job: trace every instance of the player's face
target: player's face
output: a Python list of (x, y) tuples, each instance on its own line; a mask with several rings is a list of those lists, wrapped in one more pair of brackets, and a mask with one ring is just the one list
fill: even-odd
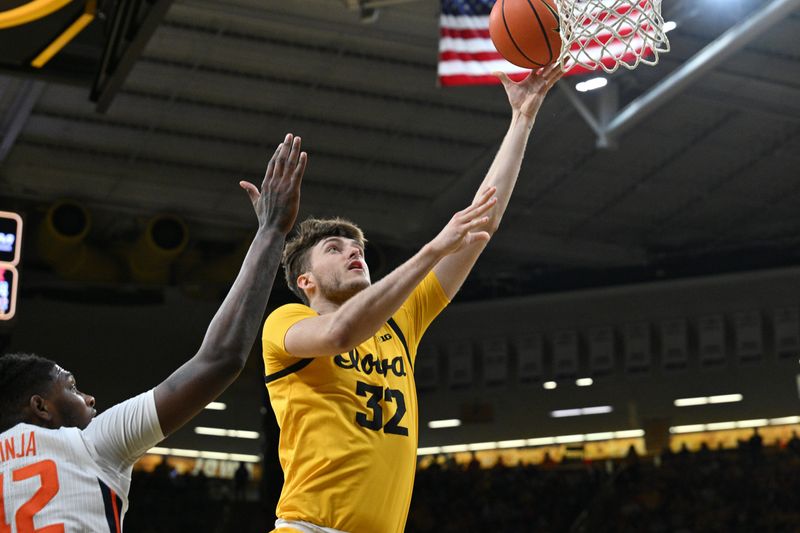
[(74, 376), (69, 372), (56, 365), (54, 371), (56, 375), (54, 384), (48, 395), (48, 399), (53, 407), (53, 417), (50, 424), (54, 427), (77, 427), (84, 430), (96, 414), (94, 397), (83, 393), (78, 390)]
[(371, 284), (369, 269), (365, 260), (363, 247), (355, 240), (342, 237), (328, 237), (319, 242), (310, 251), (310, 272), (313, 277), (320, 295), (331, 301), (340, 303), (345, 301)]

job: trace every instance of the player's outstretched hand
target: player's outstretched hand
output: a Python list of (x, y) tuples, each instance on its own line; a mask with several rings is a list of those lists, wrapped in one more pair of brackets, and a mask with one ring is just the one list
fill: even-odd
[(252, 203), (258, 219), (260, 228), (276, 230), (288, 235), (295, 222), (299, 210), (300, 188), (307, 162), (307, 153), (301, 151), (301, 138), (289, 133), (279, 145), (269, 161), (260, 191), (252, 182), (240, 181), (240, 185), (247, 193)]
[(494, 75), (499, 78), (507, 93), (509, 101), (513, 110), (531, 118), (535, 117), (548, 91), (563, 75), (559, 61), (535, 71), (531, 71), (527, 77), (518, 82), (513, 82), (504, 72), (495, 72)]
[(489, 187), (483, 191), (475, 199), (471, 205), (455, 214), (444, 228), (430, 243), (435, 251), (443, 256), (457, 252), (464, 247), (477, 242), (487, 242), (490, 238), (490, 234), (485, 228), (489, 220), (487, 213), (497, 204), (497, 199), (494, 195), (497, 187)]

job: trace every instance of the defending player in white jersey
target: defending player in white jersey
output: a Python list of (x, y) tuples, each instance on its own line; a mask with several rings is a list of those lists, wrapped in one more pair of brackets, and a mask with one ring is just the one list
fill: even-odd
[(13, 354), (0, 357), (0, 533), (24, 533), (121, 532), (133, 463), (151, 447), (187, 422), (232, 383), (242, 370), (259, 329), (280, 260), (286, 234), (291, 230), (298, 212), (301, 183), (307, 160), (299, 138), (288, 134), (270, 159), (261, 189), (247, 182), (240, 183), (251, 199), (260, 225), (234, 284), (210, 324), (198, 353), (152, 390), (112, 407), (96, 417), (95, 398), (78, 390), (74, 376), (50, 360), (33, 355)]

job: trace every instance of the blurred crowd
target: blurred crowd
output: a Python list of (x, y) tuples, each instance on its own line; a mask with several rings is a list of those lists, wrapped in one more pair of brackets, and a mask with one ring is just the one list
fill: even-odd
[[(639, 457), (632, 447), (625, 458), (613, 461), (587, 462), (575, 459), (558, 463), (505, 465), (501, 461), (487, 470), (475, 459), (465, 466), (444, 458), (418, 471), (406, 532), (411, 533), (483, 532), (532, 533), (583, 532), (646, 533), (767, 532), (800, 533), (800, 439), (796, 434), (780, 447), (765, 447), (756, 431), (736, 449), (713, 450), (704, 445), (697, 451), (666, 452), (656, 457)], [(131, 507), (124, 524), (126, 533), (199, 532), (242, 533), (270, 531), (269, 510), (263, 509), (251, 481), (241, 474), (238, 480), (213, 480), (201, 475), (178, 475), (164, 462), (152, 473), (136, 472), (131, 489)]]
[(758, 433), (754, 432), (753, 437), (731, 450), (712, 450), (704, 445), (694, 454), (685, 448), (677, 453), (667, 452), (656, 458), (640, 458), (632, 448), (623, 460), (607, 463), (570, 462), (562, 464), (497, 466), (482, 470), (476, 461), (465, 467), (439, 461), (418, 472), (407, 533), (483, 531), (542, 533), (561, 532), (622, 533), (779, 532), (800, 533), (800, 440), (796, 435), (782, 448), (765, 448)]
[(124, 522), (124, 533), (265, 533), (272, 528), (267, 526), (266, 512), (258, 499), (258, 494), (244, 465), (240, 464), (233, 479), (219, 479), (207, 477), (202, 470), (194, 474), (179, 474), (165, 459), (152, 472), (134, 471), (129, 498), (130, 506)]

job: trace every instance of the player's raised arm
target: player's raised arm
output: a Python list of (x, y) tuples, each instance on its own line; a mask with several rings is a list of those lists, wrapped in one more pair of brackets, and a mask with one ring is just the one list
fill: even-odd
[[(479, 243), (485, 243), (491, 236), (485, 230), (497, 201), (494, 187), (489, 187), (480, 193), (470, 206), (456, 213), (438, 235), (416, 254), (381, 280), (354, 295), (332, 311), (299, 321), (289, 328), (284, 339), (286, 350), (290, 355), (297, 357), (311, 357), (330, 356), (348, 351), (374, 334), (402, 305), (417, 286), (442, 258)], [(350, 254), (354, 263), (362, 258), (360, 249), (340, 238), (335, 244), (322, 240), (320, 254)]]
[[(496, 231), (507, 206), (518, 176), (527, 143), (538, 111), (548, 91), (560, 78), (562, 74), (559, 64), (555, 63), (537, 72), (533, 72), (521, 82), (513, 82), (503, 73), (497, 73), (507, 93), (512, 109), (512, 119), (507, 133), (494, 160), (476, 194), (476, 200), (487, 187), (496, 187), (497, 204), (491, 213), (491, 219), (487, 229), (491, 235)], [(479, 242), (443, 259), (434, 270), (448, 298), (453, 299), (485, 247), (486, 242)]]
[(259, 223), (257, 232), (235, 281), (209, 326), (199, 352), (154, 389), (156, 409), (163, 433), (167, 435), (183, 425), (219, 395), (239, 374), (243, 368), (257, 334), (279, 265), (286, 234), (291, 230), (299, 209), (300, 188), (307, 161), (306, 153), (301, 151), (301, 139), (288, 134), (270, 159), (260, 190), (248, 181), (240, 183), (252, 201)]

